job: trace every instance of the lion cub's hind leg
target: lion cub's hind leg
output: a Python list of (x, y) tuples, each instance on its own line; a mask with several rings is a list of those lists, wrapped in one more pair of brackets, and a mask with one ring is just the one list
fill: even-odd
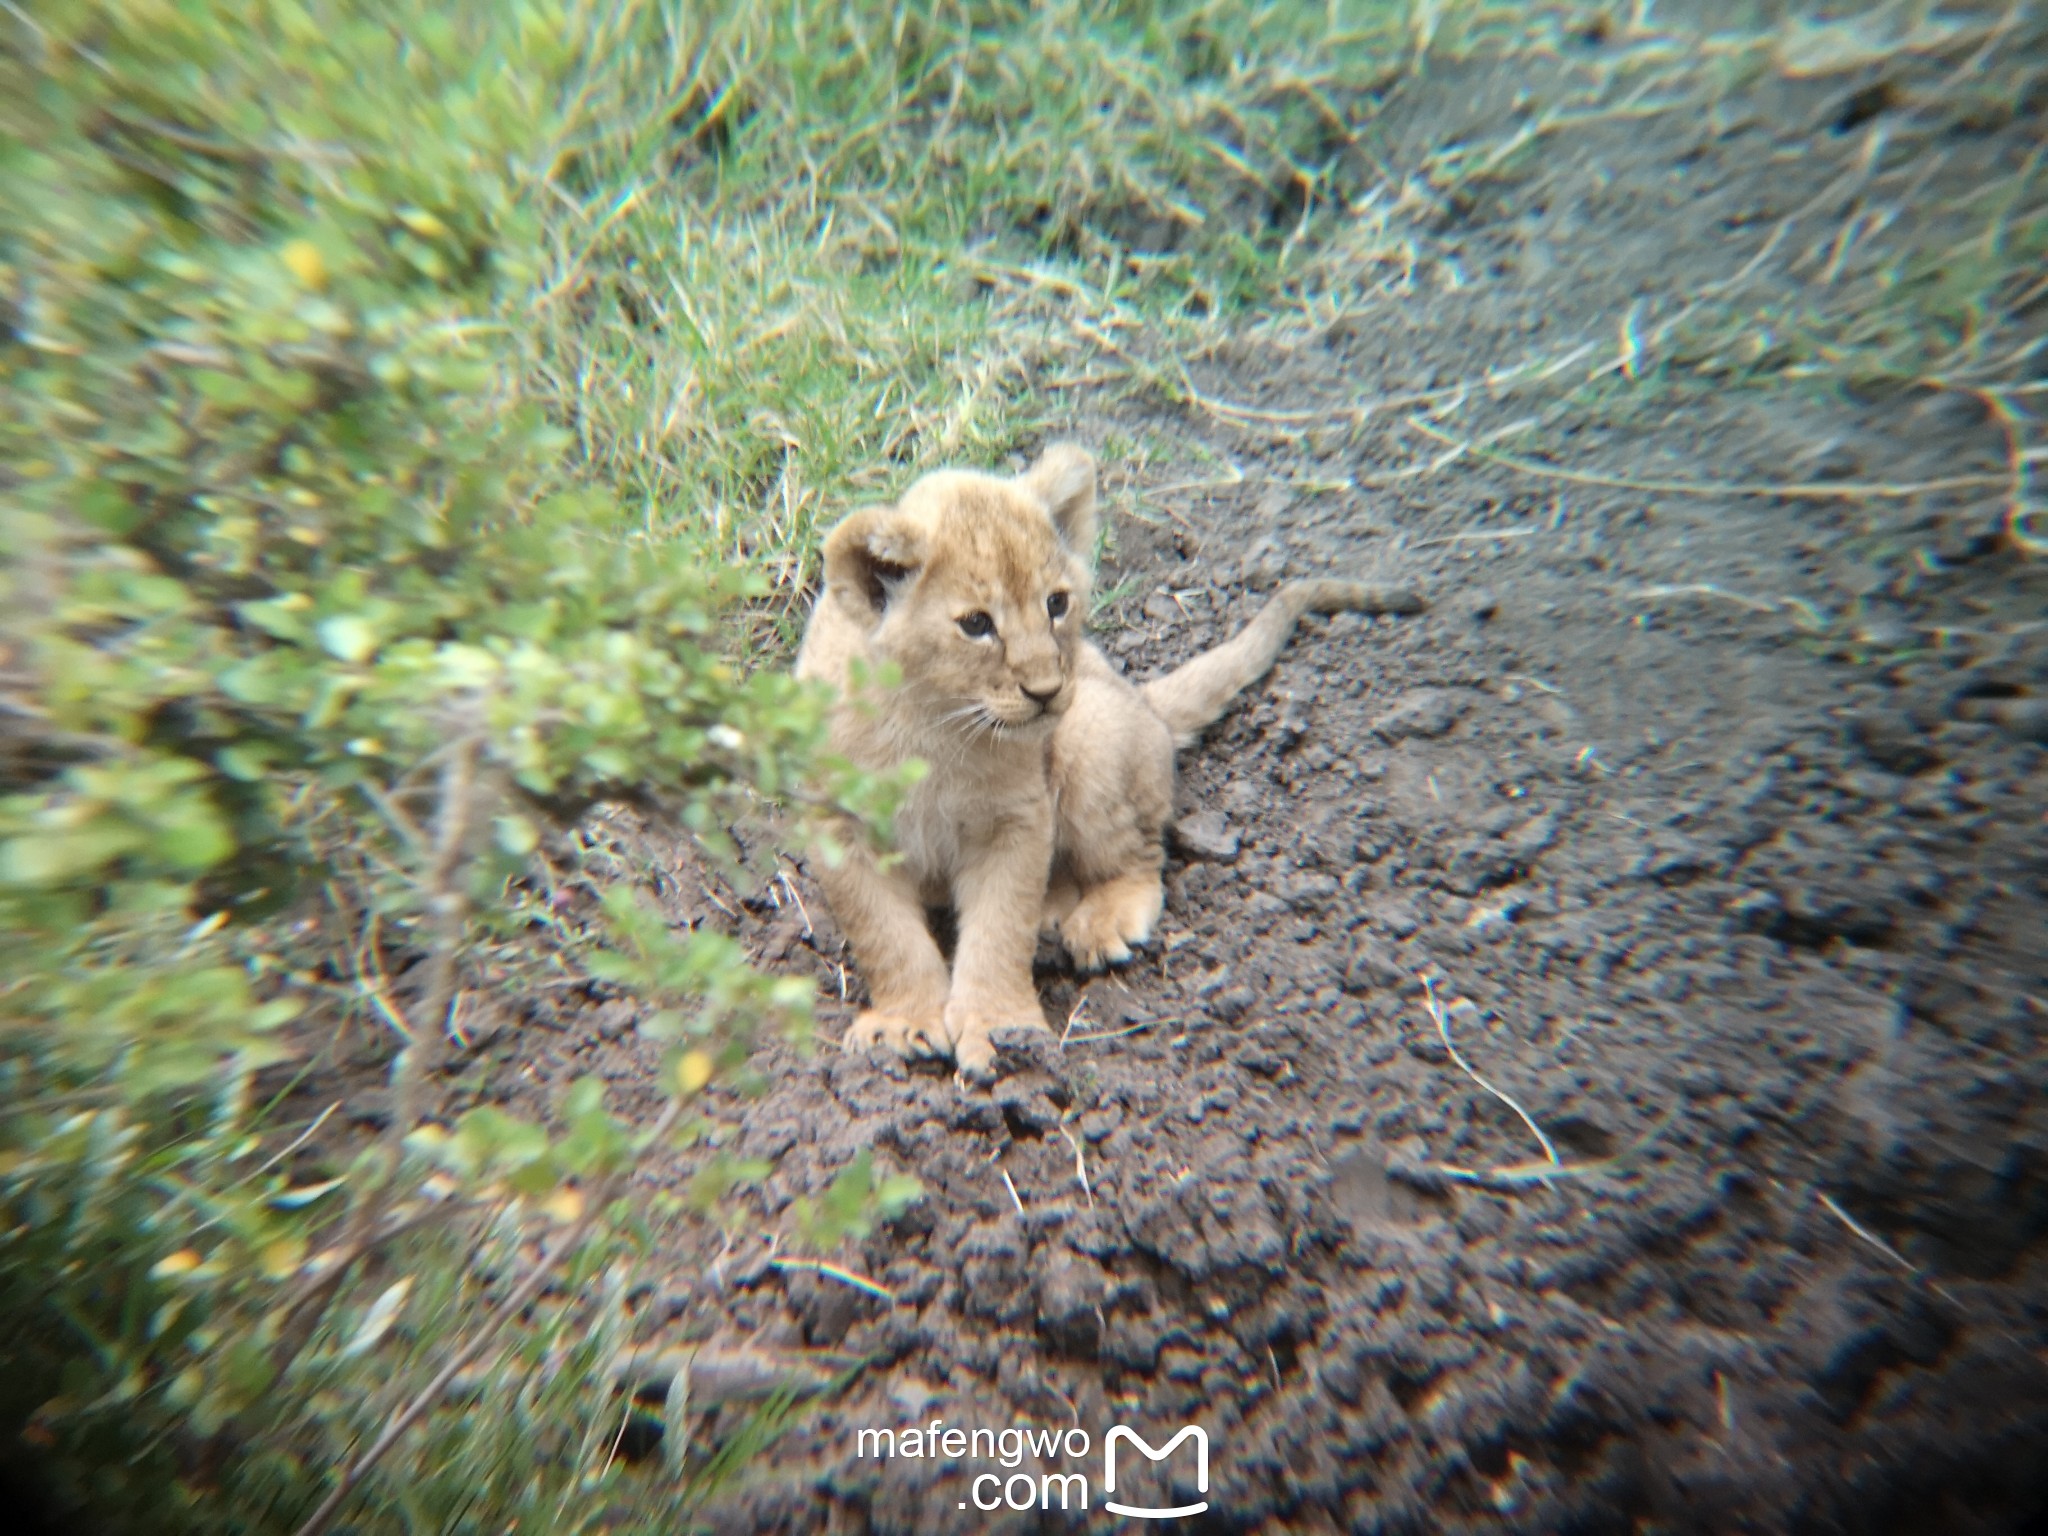
[(1059, 935), (1075, 966), (1085, 972), (1128, 961), (1134, 948), (1150, 940), (1164, 908), (1162, 831), (1172, 808), (1173, 774), (1171, 733), (1131, 686), (1095, 657), (1090, 678), (1055, 738), (1053, 767), (1059, 817), (1057, 870), (1078, 887), (1079, 899), (1059, 917)]
[(1048, 886), (1042, 905), (1040, 933), (1044, 938), (1059, 939), (1064, 922), (1081, 901), (1082, 891), (1071, 875), (1062, 870), (1056, 870)]

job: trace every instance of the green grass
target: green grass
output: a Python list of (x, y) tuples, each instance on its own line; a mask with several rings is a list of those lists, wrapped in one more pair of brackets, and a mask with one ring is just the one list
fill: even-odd
[(620, 43), (581, 91), (582, 132), (541, 182), (551, 258), (531, 315), (534, 375), (551, 406), (577, 433), (586, 471), (643, 506), (650, 532), (708, 529), (720, 549), (772, 573), (785, 606), (798, 597), (819, 530), (854, 504), (943, 461), (993, 464), (1061, 421), (1051, 413), (1057, 388), (1109, 357), (1118, 331), (1239, 318), (1280, 297), (1295, 253), (1343, 215), (1350, 187), (1342, 152), (1373, 91), (1398, 71), (1410, 42), (1405, 7), (1382, 2), (1247, 6), (1210, 3), (846, 6), (803, 0), (785, 7), (643, 7), (616, 23)]

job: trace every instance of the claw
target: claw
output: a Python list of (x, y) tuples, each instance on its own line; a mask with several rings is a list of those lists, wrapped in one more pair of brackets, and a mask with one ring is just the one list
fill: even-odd
[(951, 1053), (949, 1047), (939, 1039), (929, 1024), (914, 1022), (895, 1014), (877, 1010), (867, 1010), (860, 1014), (842, 1037), (843, 1048), (857, 1052), (884, 1046), (903, 1058), (923, 1055), (943, 1057)]

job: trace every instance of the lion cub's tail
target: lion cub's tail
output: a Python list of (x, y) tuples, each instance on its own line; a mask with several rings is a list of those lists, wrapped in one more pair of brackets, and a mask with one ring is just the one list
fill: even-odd
[(1288, 581), (1245, 628), (1229, 640), (1188, 661), (1174, 671), (1143, 686), (1145, 701), (1172, 731), (1176, 746), (1190, 745), (1201, 730), (1218, 719), (1235, 696), (1269, 671), (1304, 612), (1415, 613), (1427, 606), (1419, 594), (1408, 588), (1330, 579)]

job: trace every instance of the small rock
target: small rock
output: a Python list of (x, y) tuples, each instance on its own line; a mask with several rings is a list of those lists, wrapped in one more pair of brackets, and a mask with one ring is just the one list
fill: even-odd
[(1861, 711), (1849, 718), (1848, 729), (1852, 741), (1877, 765), (1902, 775), (1917, 775), (1941, 761), (1915, 722), (1905, 711), (1879, 708)]
[(1307, 701), (1290, 696), (1285, 701), (1280, 715), (1274, 727), (1283, 751), (1295, 745), (1308, 735), (1311, 724), (1311, 715)]
[(1343, 1405), (1356, 1407), (1363, 1398), (1366, 1382), (1365, 1371), (1354, 1356), (1334, 1355), (1317, 1365), (1316, 1376), (1325, 1391)]
[(1449, 1056), (1442, 1042), (1435, 1033), (1410, 1032), (1405, 1038), (1404, 1044), (1411, 1055), (1419, 1060), (1432, 1065), (1443, 1065), (1449, 1063)]
[(1103, 1342), (1102, 1353), (1104, 1359), (1127, 1370), (1143, 1376), (1151, 1376), (1157, 1368), (1162, 1342), (1162, 1328), (1149, 1317), (1119, 1317)]
[(1374, 905), (1370, 914), (1373, 920), (1397, 939), (1404, 939), (1414, 934), (1421, 926), (1420, 919), (1412, 905), (1399, 898), (1389, 898)]
[(2020, 740), (2048, 744), (2048, 698), (2018, 698), (1998, 701), (1990, 711), (1991, 716), (2008, 734)]
[(1316, 871), (1302, 871), (1287, 878), (1281, 885), (1279, 894), (1296, 910), (1309, 910), (1336, 896), (1341, 889), (1340, 883), (1335, 876)]
[(1483, 623), (1491, 619), (1498, 611), (1499, 603), (1496, 594), (1490, 589), (1482, 587), (1469, 594), (1465, 601), (1465, 610), (1474, 622)]
[(1852, 479), (1861, 470), (1861, 461), (1852, 448), (1839, 443), (1829, 445), (1817, 456), (1811, 460), (1810, 477), (1819, 481)]
[(1501, 837), (1512, 829), (1523, 813), (1517, 806), (1511, 804), (1498, 807), (1478, 817), (1472, 824), (1472, 830), (1489, 837)]
[(1506, 837), (1505, 841), (1510, 850), (1522, 860), (1530, 860), (1550, 846), (1555, 839), (1557, 827), (1555, 815), (1545, 813), (1532, 818)]
[(1665, 832), (1652, 837), (1648, 848), (1635, 860), (1629, 872), (1632, 876), (1666, 885), (1681, 884), (1704, 872), (1711, 866), (1712, 853), (1703, 843), (1681, 834)]
[(1240, 564), (1240, 581), (1250, 591), (1265, 591), (1277, 586), (1286, 575), (1286, 556), (1272, 538), (1266, 537), (1256, 541), (1247, 549)]
[(1049, 1078), (1057, 1075), (1061, 1060), (1059, 1042), (1049, 1029), (1024, 1025), (1006, 1025), (991, 1031), (990, 1040), (996, 1054), (993, 1069), (998, 1078), (1042, 1074)]
[(1101, 1306), (1106, 1288), (1101, 1270), (1064, 1249), (1054, 1250), (1037, 1275), (1035, 1286), (1039, 1326), (1059, 1348), (1093, 1357), (1101, 1343)]
[(1012, 1124), (1032, 1134), (1044, 1136), (1060, 1124), (1062, 1112), (1051, 1096), (1053, 1080), (1041, 1072), (1028, 1072), (1003, 1078), (994, 1085), (991, 1097)]
[(1389, 946), (1378, 940), (1368, 937), (1359, 940), (1354, 946), (1344, 968), (1343, 985), (1347, 992), (1360, 993), (1399, 986), (1404, 977)]
[(1270, 524), (1278, 521), (1293, 508), (1296, 498), (1293, 492), (1284, 484), (1273, 484), (1262, 492), (1254, 508), (1254, 516), (1260, 521)]
[(1172, 835), (1177, 848), (1188, 857), (1218, 863), (1230, 864), (1238, 857), (1241, 847), (1241, 838), (1221, 811), (1206, 810), (1178, 820), (1172, 826)]
[(1285, 1071), (1288, 1064), (1286, 1059), (1276, 1052), (1254, 1045), (1240, 1050), (1234, 1058), (1237, 1064), (1246, 1071), (1268, 1078), (1277, 1078)]
[(1744, 931), (1763, 933), (1771, 931), (1780, 923), (1784, 913), (1784, 901), (1777, 892), (1769, 890), (1749, 890), (1728, 902), (1725, 910), (1734, 926)]
[(1912, 628), (1900, 620), (1882, 616), (1868, 618), (1855, 628), (1853, 638), (1863, 645), (1879, 651), (1904, 651), (1913, 646), (1918, 637)]
[(1389, 710), (1374, 721), (1372, 727), (1375, 732), (1390, 741), (1406, 738), (1436, 738), (1448, 733), (1466, 709), (1466, 702), (1443, 689), (1423, 688), (1410, 691)]
[(888, 1395), (912, 1420), (921, 1418), (926, 1407), (938, 1398), (939, 1394), (922, 1382), (911, 1377), (897, 1383), (889, 1389)]
[(1091, 1143), (1099, 1143), (1113, 1133), (1122, 1122), (1122, 1110), (1113, 1104), (1089, 1111), (1080, 1116), (1079, 1126), (1083, 1138)]
[(1249, 986), (1239, 985), (1217, 991), (1205, 1004), (1206, 1010), (1212, 1017), (1225, 1024), (1234, 1023), (1248, 1012), (1256, 1000), (1256, 995)]
[(1171, 1379), (1196, 1383), (1202, 1379), (1203, 1361), (1201, 1355), (1191, 1348), (1173, 1344), (1161, 1352), (1160, 1360), (1166, 1375)]

